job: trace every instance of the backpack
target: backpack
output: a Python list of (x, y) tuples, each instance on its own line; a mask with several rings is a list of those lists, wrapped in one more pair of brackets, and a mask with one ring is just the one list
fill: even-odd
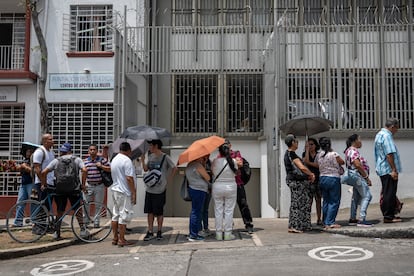
[(55, 176), (56, 194), (72, 194), (80, 189), (80, 183), (78, 170), (75, 161), (76, 157), (72, 156), (71, 158), (63, 158), (61, 157), (57, 158), (58, 162), (55, 169)]
[(251, 176), (251, 169), (249, 163), (246, 159), (242, 157), (243, 163), (242, 167), (240, 168), (241, 176), (240, 174), (241, 178), (245, 186), (249, 181)]

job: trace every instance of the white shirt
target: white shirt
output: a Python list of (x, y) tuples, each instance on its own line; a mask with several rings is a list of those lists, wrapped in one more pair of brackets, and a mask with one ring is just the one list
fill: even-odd
[[(48, 165), (51, 162), (55, 159), (53, 151), (50, 148), (49, 152), (44, 146), (39, 147), (41, 148), (36, 149), (34, 153), (33, 154), (33, 161), (34, 165), (36, 163), (41, 165), (41, 170), (45, 169)], [(46, 181), (49, 186), (54, 186), (54, 171), (47, 173), (47, 177)], [(35, 183), (39, 183), (41, 182), (36, 173), (35, 175)]]
[(115, 156), (111, 162), (111, 172), (113, 183), (111, 186), (111, 190), (123, 193), (128, 196), (131, 196), (131, 191), (130, 191), (126, 177), (129, 176), (133, 177), (135, 186), (135, 168), (131, 159), (127, 156), (121, 153), (120, 153)]

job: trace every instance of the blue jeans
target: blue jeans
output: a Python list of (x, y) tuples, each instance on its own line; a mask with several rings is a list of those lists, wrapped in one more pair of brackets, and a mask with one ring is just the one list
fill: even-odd
[(358, 206), (360, 203), (360, 220), (365, 220), (366, 218), (366, 214), (368, 206), (372, 198), (372, 196), (368, 185), (365, 179), (364, 179), (360, 176), (359, 176), (356, 182), (353, 186), (353, 194), (351, 204), (350, 213), (350, 217), (351, 219), (355, 219)]
[(340, 203), (341, 195), (341, 185), (339, 177), (321, 176), (320, 179), (320, 186), (322, 194), (323, 202), (322, 210), (323, 214), (323, 221), (324, 225), (329, 226), (336, 223), (335, 222), (338, 211)]
[[(32, 183), (30, 184), (20, 185), (20, 186), (17, 199), (17, 203), (18, 203), (24, 200), (30, 199), (31, 193), (34, 186), (34, 184)], [(21, 206), (21, 204), (16, 210), (16, 215), (15, 219), (14, 224), (18, 226), (22, 226), (23, 224), (23, 218), (24, 210), (25, 206)]]
[(206, 196), (206, 192), (198, 190), (193, 189), (189, 186), (189, 193), (191, 197), (192, 201), (191, 200), (192, 206), (191, 212), (190, 215), (190, 222), (189, 227), (190, 237), (198, 237), (198, 232), (202, 229), (200, 228), (201, 222), (201, 211), (204, 205), (205, 198)]
[(204, 229), (205, 230), (209, 228), (208, 225), (208, 220), (209, 216), (208, 214), (209, 210), (209, 206), (211, 199), (211, 193), (206, 193), (206, 195), (203, 206), (201, 212), (200, 230)]

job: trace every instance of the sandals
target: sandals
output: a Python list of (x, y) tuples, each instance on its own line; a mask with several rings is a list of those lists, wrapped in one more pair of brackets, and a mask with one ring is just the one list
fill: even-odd
[(334, 224), (330, 225), (325, 225), (325, 229), (327, 230), (330, 229), (341, 228), (341, 225), (337, 224)]
[(125, 240), (123, 241), (118, 241), (117, 246), (118, 244), (118, 247), (130, 246), (135, 244), (136, 243), (129, 241)]
[(288, 231), (288, 233), (303, 233), (303, 231), (292, 228), (289, 228)]
[(118, 239), (113, 239), (112, 241), (112, 245), (117, 245), (118, 243)]

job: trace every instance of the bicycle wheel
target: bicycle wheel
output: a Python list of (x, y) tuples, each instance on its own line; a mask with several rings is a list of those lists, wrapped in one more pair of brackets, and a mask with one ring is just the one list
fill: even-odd
[(71, 224), (72, 230), (76, 237), (82, 241), (90, 243), (99, 242), (105, 239), (110, 233), (112, 229), (111, 224), (112, 213), (107, 206), (101, 203), (95, 202), (84, 202), (75, 212), (72, 217)]
[(48, 228), (49, 223), (49, 219), (48, 212), (47, 208), (38, 201), (34, 200), (24, 200), (13, 205), (7, 213), (6, 224), (7, 231), (11, 238), (17, 242), (26, 243), (34, 242), (40, 239), (46, 232)]

